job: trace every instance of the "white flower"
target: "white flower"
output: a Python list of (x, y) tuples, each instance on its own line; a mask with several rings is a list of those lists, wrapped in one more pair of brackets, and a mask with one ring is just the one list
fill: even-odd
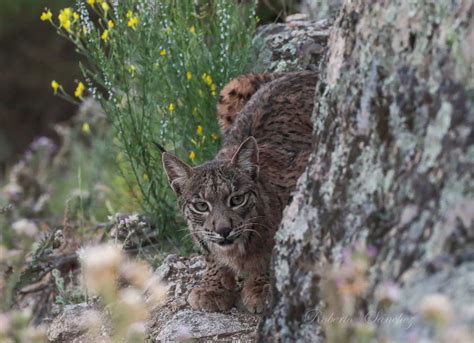
[(134, 286), (140, 289), (145, 290), (146, 287), (149, 281), (152, 277), (152, 272), (150, 267), (147, 263), (138, 261), (128, 261), (122, 265), (121, 270), (121, 275)]
[(80, 259), (83, 271), (84, 280), (86, 284), (85, 286), (92, 292), (102, 294), (108, 292), (112, 293), (119, 275), (119, 270), (124, 258), (121, 248), (117, 245), (107, 244), (85, 248), (84, 250), (79, 252)]
[(119, 307), (124, 311), (126, 311), (127, 317), (132, 322), (138, 322), (143, 321), (147, 319), (149, 314), (147, 310), (140, 292), (133, 288), (128, 288), (121, 291), (119, 295)]
[(15, 232), (19, 235), (30, 237), (35, 237), (38, 232), (38, 229), (36, 224), (32, 221), (25, 219), (20, 219), (12, 224), (12, 227)]
[(421, 302), (419, 307), (419, 311), (424, 318), (429, 321), (435, 322), (437, 324), (447, 324), (452, 320), (453, 316), (453, 312), (450, 301), (445, 295), (441, 294), (431, 294), (424, 297)]
[(392, 282), (386, 282), (379, 286), (376, 290), (375, 295), (378, 301), (386, 305), (390, 305), (399, 301), (400, 299), (400, 290), (398, 286), (394, 283)]
[(168, 292), (168, 287), (161, 282), (160, 278), (155, 275), (149, 281), (146, 287), (146, 291), (149, 296), (146, 302), (153, 306), (161, 306), (165, 302)]

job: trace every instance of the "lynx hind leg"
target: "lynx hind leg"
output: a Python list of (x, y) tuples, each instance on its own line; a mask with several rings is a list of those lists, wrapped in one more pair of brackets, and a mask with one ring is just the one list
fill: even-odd
[(229, 268), (221, 266), (212, 261), (209, 261), (205, 274), (200, 284), (192, 290), (188, 298), (188, 302), (193, 309), (207, 311), (211, 312), (226, 311), (230, 310), (234, 305), (238, 295), (236, 288), (235, 276)]
[(252, 96), (262, 85), (271, 81), (278, 77), (276, 74), (268, 73), (264, 73), (256, 74), (253, 73), (242, 75), (231, 81), (222, 89), (217, 107), (218, 119), (222, 134), (223, 133), (230, 129), (235, 120), (237, 113), (241, 111)]

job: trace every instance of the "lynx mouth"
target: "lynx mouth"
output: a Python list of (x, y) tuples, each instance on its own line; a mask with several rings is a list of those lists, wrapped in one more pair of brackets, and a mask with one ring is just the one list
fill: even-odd
[(223, 246), (229, 246), (233, 244), (235, 240), (236, 239), (230, 239), (226, 238), (226, 239), (221, 240), (217, 242), (218, 245)]

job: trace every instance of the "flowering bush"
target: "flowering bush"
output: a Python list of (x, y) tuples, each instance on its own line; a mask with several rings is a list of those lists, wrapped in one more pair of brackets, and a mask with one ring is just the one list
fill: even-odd
[(250, 61), (251, 38), (255, 27), (255, 3), (222, 0), (210, 1), (136, 0), (113, 1), (97, 0), (78, 0), (74, 9), (65, 7), (56, 15), (47, 9), (41, 14), (41, 20), (51, 22), (61, 35), (71, 40), (87, 62), (81, 66), (85, 79), (77, 83), (73, 96), (69, 96), (58, 81), (52, 81), (51, 86), (56, 94), (71, 99), (81, 99), (88, 93), (98, 99), (111, 122), (115, 133), (115, 143), (119, 149), (117, 156), (120, 171), (140, 201), (145, 211), (155, 215), (156, 222), (161, 229), (164, 237), (176, 237), (174, 202), (162, 169), (161, 150), (171, 151), (192, 163), (197, 163), (210, 158), (214, 155), (219, 140), (217, 123), (215, 119), (215, 102), (220, 88), (233, 77), (246, 71)]

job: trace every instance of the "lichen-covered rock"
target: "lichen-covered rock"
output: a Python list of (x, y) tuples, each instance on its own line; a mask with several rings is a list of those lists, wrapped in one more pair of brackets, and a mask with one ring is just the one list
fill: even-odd
[(309, 21), (305, 16), (290, 16), (287, 23), (270, 24), (262, 26), (259, 28), (253, 42), (255, 53), (255, 65), (252, 71), (259, 72), (264, 71), (279, 72), (283, 72), (303, 70), (318, 70), (318, 65), (321, 59), (324, 54), (329, 32), (330, 20)]
[(110, 328), (105, 327), (102, 323), (106, 320), (105, 315), (92, 305), (81, 303), (83, 304), (67, 305), (65, 307), (61, 314), (54, 319), (48, 329), (47, 335), (50, 342), (69, 342), (73, 343), (86, 342), (108, 342), (110, 332)]
[(287, 209), (278, 235), (274, 259), (274, 305), (261, 326), (261, 340), (318, 341), (325, 335), (327, 341), (342, 342), (349, 338), (403, 341), (439, 338), (462, 342), (472, 341), (474, 284), (474, 145), (474, 91), (473, 74), (474, 6), (471, 1), (350, 1), (346, 0), (331, 32), (321, 81), (317, 88), (315, 109), (313, 114), (315, 149), (308, 168), (300, 180), (293, 201)]
[(231, 313), (226, 314), (220, 313), (211, 313), (187, 309), (178, 312), (165, 324), (154, 339), (156, 342), (181, 340), (190, 339), (206, 341), (219, 340), (241, 340), (255, 338), (256, 327), (255, 326), (256, 320), (248, 322), (243, 314), (234, 309)]
[(315, 20), (329, 18), (336, 15), (342, 4), (343, 0), (302, 0), (300, 7), (301, 12), (310, 14), (311, 18)]

